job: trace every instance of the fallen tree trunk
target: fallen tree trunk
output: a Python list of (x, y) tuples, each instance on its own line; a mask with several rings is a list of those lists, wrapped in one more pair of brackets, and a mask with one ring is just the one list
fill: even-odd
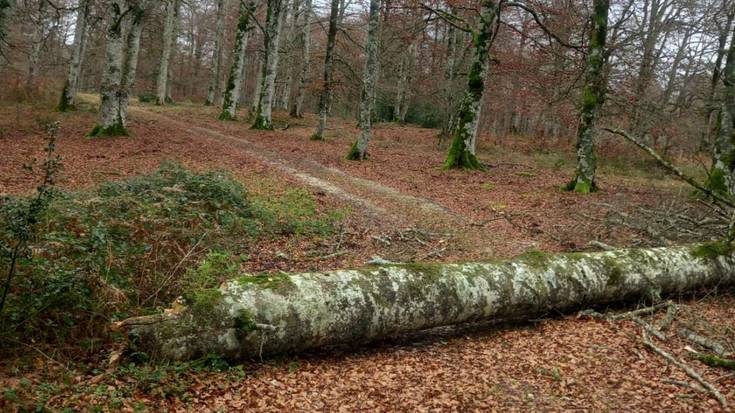
[(393, 265), (350, 270), (265, 277), (245, 276), (222, 285), (219, 289), (193, 291), (184, 298), (185, 305), (146, 320), (132, 319), (129, 323), (132, 348), (160, 359), (186, 360), (212, 354), (233, 359), (308, 349), (332, 344), (365, 342), (394, 334), (472, 321), (530, 318), (550, 310), (564, 310), (584, 306), (732, 284), (735, 279), (735, 255), (729, 245), (714, 243), (693, 246), (550, 255), (539, 253), (528, 253), (509, 261), (468, 263), (463, 264)]

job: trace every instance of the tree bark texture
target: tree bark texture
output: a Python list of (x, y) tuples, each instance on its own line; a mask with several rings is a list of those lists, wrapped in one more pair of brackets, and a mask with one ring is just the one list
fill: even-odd
[(351, 160), (366, 160), (368, 155), (367, 151), (368, 145), (371, 138), (371, 120), (374, 103), (374, 96), (375, 84), (377, 79), (378, 57), (378, 45), (380, 14), (380, 0), (371, 0), (370, 4), (368, 26), (368, 32), (365, 46), (366, 60), (364, 69), (359, 112), (359, 124), (360, 132), (357, 140), (350, 149), (347, 158)]
[(300, 62), (301, 66), (299, 73), (295, 102), (293, 104), (290, 113), (292, 117), (300, 118), (303, 117), (303, 106), (304, 102), (306, 85), (308, 81), (310, 62), (310, 44), (312, 4), (312, 0), (303, 0), (303, 10), (301, 11), (302, 21), (302, 31), (299, 44), (301, 48)]
[(489, 50), (496, 34), (499, 11), (498, 4), (492, 0), (483, 0), (481, 4), (480, 27), (478, 31), (473, 34), (473, 41), (474, 57), (468, 75), (468, 83), (457, 114), (452, 137), (452, 142), (444, 165), (445, 169), (459, 168), (464, 169), (484, 169), (476, 157), (476, 146), (477, 130), (481, 107), (481, 103), (484, 91), (484, 84), (489, 58)]
[(89, 16), (90, 4), (89, 0), (81, 0), (78, 6), (72, 54), (70, 64), (68, 77), (66, 81), (60, 97), (59, 103), (56, 109), (61, 112), (75, 110), (75, 99), (79, 84), (80, 73), (83, 56), (82, 54), (85, 40), (87, 21)]
[(222, 90), (221, 77), (221, 68), (223, 64), (224, 21), (227, 5), (226, 0), (217, 0), (217, 10), (215, 36), (215, 45), (207, 97), (205, 105), (213, 105), (220, 98)]
[(323, 136), (326, 125), (327, 117), (331, 101), (332, 78), (334, 54), (334, 48), (337, 30), (339, 15), (340, 0), (331, 0), (331, 7), (325, 55), (325, 60), (323, 74), (323, 85), (319, 100), (319, 122), (316, 131), (311, 138), (313, 140), (323, 140)]
[(263, 77), (258, 106), (255, 113), (255, 117), (252, 128), (262, 130), (273, 130), (272, 115), (272, 108), (274, 103), (275, 93), (275, 82), (278, 71), (279, 51), (279, 46), (280, 34), (282, 30), (282, 24), (281, 13), (283, 13), (288, 0), (268, 0), (264, 37), (265, 52), (263, 68)]
[(249, 35), (252, 28), (252, 21), (257, 5), (254, 0), (249, 0), (245, 1), (241, 1), (236, 35), (232, 57), (233, 55), (230, 71), (223, 95), (222, 113), (218, 116), (220, 120), (234, 120), (236, 117), (236, 111), (242, 84), (242, 80), (244, 71), (245, 57)]
[(166, 104), (169, 67), (171, 52), (175, 42), (175, 28), (178, 17), (179, 0), (166, 0), (165, 7), (166, 12), (162, 37), (162, 51), (160, 59), (159, 68), (157, 79), (156, 105), (162, 105)]
[(454, 264), (430, 264), (392, 265), (359, 269), (266, 277), (245, 276), (224, 284), (218, 289), (196, 291), (186, 296), (184, 308), (141, 320), (130, 331), (131, 347), (157, 359), (186, 360), (213, 354), (232, 359), (251, 358), (263, 355), (291, 352), (337, 344), (362, 343), (396, 334), (467, 322), (529, 319), (547, 313), (624, 300), (638, 300), (714, 286), (725, 287), (735, 282), (735, 254), (724, 244), (705, 245), (546, 255), (539, 252), (526, 254), (509, 261)]
[(585, 80), (579, 124), (578, 124), (576, 148), (577, 152), (577, 165), (574, 179), (567, 185), (567, 189), (580, 193), (589, 193), (596, 190), (595, 174), (596, 170), (596, 158), (594, 146), (594, 138), (596, 131), (596, 122), (599, 111), (604, 101), (606, 89), (604, 71), (606, 56), (605, 52), (607, 31), (607, 20), (609, 8), (609, 0), (594, 0), (587, 60), (587, 65), (585, 69)]

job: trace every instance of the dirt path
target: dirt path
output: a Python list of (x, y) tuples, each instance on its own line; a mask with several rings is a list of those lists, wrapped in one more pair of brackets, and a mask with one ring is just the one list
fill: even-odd
[(431, 232), (440, 232), (454, 244), (474, 243), (480, 245), (489, 243), (490, 233), (474, 223), (472, 219), (449, 209), (429, 199), (405, 193), (397, 189), (369, 179), (358, 177), (332, 166), (325, 166), (314, 160), (305, 157), (274, 150), (250, 138), (221, 132), (210, 127), (199, 126), (195, 122), (178, 120), (167, 115), (149, 110), (144, 107), (130, 108), (137, 116), (141, 116), (180, 130), (182, 134), (190, 135), (194, 132), (236, 146), (239, 151), (263, 162), (281, 173), (292, 177), (316, 190), (325, 192), (356, 207), (359, 214), (368, 214), (373, 219), (384, 221), (384, 224), (415, 228)]

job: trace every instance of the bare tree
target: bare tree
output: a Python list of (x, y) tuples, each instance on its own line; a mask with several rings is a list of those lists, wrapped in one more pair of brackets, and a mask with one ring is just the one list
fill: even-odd
[(280, 34), (282, 30), (282, 23), (281, 14), (286, 5), (288, 0), (268, 0), (267, 5), (267, 11), (264, 35), (265, 55), (264, 53), (263, 76), (259, 102), (255, 114), (255, 118), (251, 128), (262, 130), (273, 130), (272, 117), (272, 107), (274, 102), (275, 92), (275, 80), (278, 72), (279, 50), (279, 44)]
[(223, 96), (223, 102), (222, 111), (218, 118), (221, 120), (234, 120), (236, 117), (236, 111), (239, 100), (243, 74), (243, 70), (245, 63), (245, 53), (247, 48), (248, 38), (253, 25), (254, 15), (257, 5), (256, 0), (249, 0), (245, 1), (241, 1), (235, 42), (232, 55), (232, 63)]
[(162, 51), (160, 59), (157, 81), (156, 105), (163, 105), (167, 103), (167, 97), (171, 95), (167, 93), (167, 89), (169, 77), (169, 64), (171, 53), (176, 41), (176, 27), (179, 14), (180, 0), (166, 0), (165, 5), (165, 14), (164, 27), (162, 37)]
[(62, 112), (75, 109), (76, 95), (79, 84), (80, 73), (83, 56), (84, 44), (86, 40), (86, 35), (87, 21), (89, 17), (90, 7), (90, 0), (81, 0), (78, 6), (72, 54), (69, 69), (69, 73), (60, 97), (59, 103), (55, 109)]
[(301, 67), (299, 72), (299, 76), (295, 102), (292, 106), (290, 113), (291, 117), (301, 118), (303, 115), (303, 106), (305, 94), (305, 89), (309, 74), (310, 61), (311, 26), (312, 0), (303, 0), (303, 7), (301, 12), (302, 26), (302, 32), (300, 36), (299, 43), (301, 53), (300, 57)]
[(323, 140), (323, 137), (332, 96), (332, 83), (334, 52), (334, 48), (340, 11), (340, 0), (332, 0), (327, 37), (324, 68), (323, 73), (323, 85), (319, 100), (319, 122), (315, 133), (311, 136), (311, 140)]
[(225, 13), (227, 6), (226, 0), (217, 0), (216, 25), (214, 50), (209, 84), (207, 98), (205, 102), (206, 106), (213, 105), (221, 96), (222, 87), (221, 80), (221, 68), (223, 64), (224, 23)]
[(371, 118), (373, 110), (374, 92), (377, 74), (378, 58), (378, 35), (380, 16), (380, 0), (371, 0), (370, 4), (368, 24), (368, 33), (365, 45), (366, 58), (360, 102), (359, 121), (360, 134), (357, 140), (353, 145), (348, 154), (347, 159), (354, 160), (362, 160), (367, 159), (368, 154), (367, 149), (371, 136)]

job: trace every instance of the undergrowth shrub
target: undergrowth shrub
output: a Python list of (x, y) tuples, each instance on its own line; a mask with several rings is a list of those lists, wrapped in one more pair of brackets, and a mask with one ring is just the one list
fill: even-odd
[[(190, 289), (211, 288), (238, 274), (247, 247), (261, 239), (282, 236), (327, 236), (341, 215), (337, 213), (320, 214), (311, 193), (301, 190), (289, 190), (280, 196), (251, 199), (241, 184), (224, 172), (194, 173), (174, 163), (166, 163), (153, 173), (119, 182), (104, 183), (92, 191), (59, 191), (40, 220), (41, 231), (29, 243), (33, 252), (18, 263), (17, 280), (9, 294), (5, 312), (0, 315), (1, 334), (31, 335), (38, 341), (68, 343), (86, 341), (93, 348), (95, 340), (105, 339), (106, 326), (111, 320), (152, 312)], [(0, 223), (8, 222), (5, 209), (0, 209)]]

